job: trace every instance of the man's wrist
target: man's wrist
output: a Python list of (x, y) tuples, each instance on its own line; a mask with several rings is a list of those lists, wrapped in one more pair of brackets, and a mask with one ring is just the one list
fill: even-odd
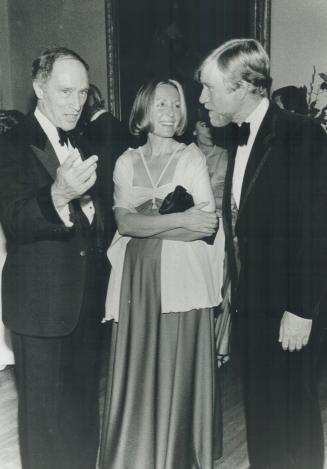
[(66, 207), (70, 200), (63, 196), (61, 192), (62, 191), (59, 191), (55, 182), (51, 187), (51, 196), (53, 204), (56, 210), (59, 211)]
[(63, 222), (67, 227), (69, 227), (73, 226), (73, 224), (70, 218), (70, 210), (68, 205), (69, 201), (69, 200), (56, 191), (56, 187), (55, 182), (51, 187), (51, 196), (54, 207), (57, 213)]

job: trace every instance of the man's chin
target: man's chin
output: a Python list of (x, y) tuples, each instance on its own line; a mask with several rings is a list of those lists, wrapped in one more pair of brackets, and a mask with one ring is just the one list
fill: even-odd
[(62, 125), (63, 130), (68, 131), (73, 130), (76, 126), (78, 122), (79, 118), (79, 117), (77, 118), (65, 119), (65, 122), (63, 122), (63, 127)]
[(223, 127), (227, 126), (230, 122), (223, 116), (218, 115), (209, 113), (210, 121), (213, 127)]
[(213, 111), (209, 111), (209, 116), (211, 124), (214, 127), (224, 127), (229, 124), (229, 120), (224, 116)]
[(73, 123), (67, 123), (67, 122), (61, 126), (63, 130), (68, 132), (74, 130), (76, 126), (78, 121), (77, 121)]

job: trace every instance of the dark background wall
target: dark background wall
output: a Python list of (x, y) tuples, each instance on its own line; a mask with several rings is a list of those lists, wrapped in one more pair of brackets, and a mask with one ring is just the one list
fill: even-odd
[(190, 108), (193, 109), (198, 97), (198, 90), (193, 79), (194, 70), (204, 55), (224, 41), (233, 37), (248, 37), (250, 33), (250, 0), (140, 0), (136, 1), (126, 0), (118, 0), (118, 5), (121, 75), (122, 113), (124, 119), (128, 118), (134, 96), (139, 86), (146, 80), (154, 76), (164, 77), (168, 76), (176, 78), (184, 84)]
[(66, 46), (77, 51), (90, 64), (90, 80), (96, 84), (104, 93), (107, 98), (106, 60), (105, 25), (105, 13), (104, 0), (1, 0), (1, 13), (3, 13), (0, 25), (6, 27), (7, 31), (4, 35), (5, 47), (0, 56), (1, 61), (0, 65), (3, 77), (2, 89), (3, 99), (3, 106), (7, 108), (15, 108), (27, 113), (30, 106), (32, 93), (31, 78), (31, 64), (33, 60), (45, 48), (52, 45)]
[[(184, 84), (191, 109), (196, 106), (198, 90), (193, 80), (193, 73), (202, 56), (228, 38), (249, 35), (249, 5), (251, 0), (114, 0), (117, 8), (117, 25), (119, 29), (121, 92), (122, 114), (124, 121), (128, 119), (133, 99), (138, 88), (147, 78), (154, 75), (175, 77)], [(107, 100), (107, 72), (105, 0), (0, 0), (0, 108), (16, 108), (26, 113), (30, 108), (32, 93), (30, 72), (32, 60), (48, 45), (63, 45), (74, 49), (84, 57), (90, 66), (90, 80), (100, 88)]]

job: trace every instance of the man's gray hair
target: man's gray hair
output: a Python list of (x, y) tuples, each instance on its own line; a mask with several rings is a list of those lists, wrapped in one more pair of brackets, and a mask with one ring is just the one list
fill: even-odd
[(233, 39), (226, 42), (211, 52), (202, 63), (196, 73), (199, 79), (202, 71), (208, 64), (215, 63), (217, 67), (224, 75), (225, 82), (231, 89), (235, 89), (239, 87), (241, 82), (246, 82), (252, 85), (252, 93), (266, 96), (271, 84), (270, 69), (270, 63), (268, 55), (262, 45), (256, 39)]

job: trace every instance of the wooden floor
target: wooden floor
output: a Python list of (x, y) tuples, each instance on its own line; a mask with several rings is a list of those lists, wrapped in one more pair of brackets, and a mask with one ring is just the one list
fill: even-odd
[[(245, 436), (245, 428), (243, 410), (241, 402), (241, 390), (240, 386), (239, 375), (232, 362), (224, 366), (224, 372), (222, 383), (224, 394), (223, 402), (224, 432), (224, 455), (214, 468), (225, 469), (246, 469), (248, 465)], [(0, 372), (0, 469), (21, 469), (19, 454), (17, 430), (17, 396), (14, 379), (14, 366), (8, 366), (5, 370)], [(326, 449), (327, 449), (327, 360), (323, 360), (321, 368), (321, 375), (319, 381), (319, 388), (322, 412), (324, 424)], [(101, 385), (101, 392), (100, 407), (103, 407), (104, 381), (104, 376)], [(324, 351), (324, 355), (327, 359), (327, 345)]]

